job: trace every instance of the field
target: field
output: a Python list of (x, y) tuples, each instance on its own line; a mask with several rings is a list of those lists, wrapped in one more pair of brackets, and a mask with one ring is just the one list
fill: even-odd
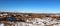
[(52, 14), (50, 13), (51, 14), (43, 13), (16, 13), (12, 12), (14, 13), (10, 12), (0, 12), (0, 26), (60, 26), (60, 14)]

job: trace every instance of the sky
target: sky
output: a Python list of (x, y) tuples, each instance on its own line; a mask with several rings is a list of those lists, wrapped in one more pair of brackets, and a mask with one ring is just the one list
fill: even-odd
[(60, 0), (0, 0), (0, 12), (20, 12), (33, 13), (60, 13)]

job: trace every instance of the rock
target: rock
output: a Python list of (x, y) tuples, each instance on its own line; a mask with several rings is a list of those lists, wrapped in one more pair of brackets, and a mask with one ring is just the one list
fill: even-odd
[(12, 17), (7, 17), (6, 20), (9, 21), (16, 21), (16, 18)]

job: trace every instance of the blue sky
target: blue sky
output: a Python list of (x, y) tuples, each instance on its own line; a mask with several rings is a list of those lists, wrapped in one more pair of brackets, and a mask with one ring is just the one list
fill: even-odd
[(30, 13), (28, 12), (37, 13), (60, 13), (60, 0), (0, 0), (0, 11), (3, 12), (27, 12)]

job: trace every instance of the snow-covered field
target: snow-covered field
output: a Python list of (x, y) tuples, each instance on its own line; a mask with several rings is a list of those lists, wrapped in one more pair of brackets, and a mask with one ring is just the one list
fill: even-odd
[[(60, 20), (54, 19), (50, 17), (46, 17), (44, 18), (40, 19), (42, 18), (36, 18), (30, 19), (32, 18), (27, 19), (26, 22), (6, 22), (13, 25), (9, 25), (4, 23), (0, 23), (0, 26), (6, 26), (4, 25), (9, 26), (60, 26)], [(7, 15), (9, 14), (2, 14), (4, 15), (0, 14), (0, 16)], [(50, 15), (53, 16), (60, 16), (60, 15)], [(28, 16), (27, 14), (26, 16)]]
[[(38, 18), (34, 18), (33, 20), (26, 20), (26, 22), (17, 22), (10, 26), (60, 26), (60, 20), (58, 20), (48, 17), (42, 19)], [(4, 26), (3, 22), (2, 24), (1, 22), (0, 26)]]

